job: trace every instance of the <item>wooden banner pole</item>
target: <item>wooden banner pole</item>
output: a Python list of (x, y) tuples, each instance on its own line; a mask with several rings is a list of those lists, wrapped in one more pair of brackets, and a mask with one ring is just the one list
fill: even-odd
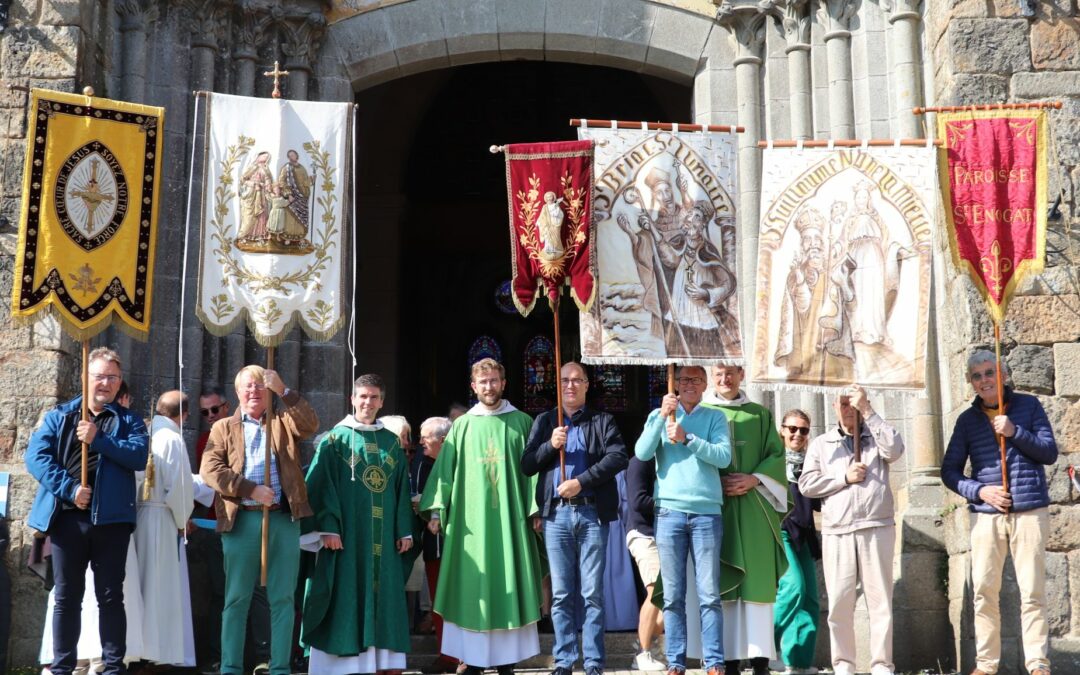
[(855, 421), (853, 433), (853, 446), (854, 462), (862, 462), (861, 449), (861, 426), (862, 422), (861, 415), (856, 409), (855, 416)]
[[(869, 139), (865, 140), (851, 139), (837, 139), (832, 141), (824, 140), (785, 140), (760, 141), (756, 144), (759, 149), (778, 148), (825, 148), (830, 147), (859, 148), (865, 145), (869, 147), (892, 147), (898, 144), (904, 147), (926, 147), (928, 142), (926, 139)], [(940, 146), (942, 143), (940, 139), (933, 139), (930, 143), (934, 146)]]
[[(997, 388), (998, 414), (1003, 415), (1007, 413), (1004, 400), (1004, 388), (1001, 353), (1001, 333), (1000, 322), (994, 321), (996, 381)], [(1007, 492), (1009, 491), (1005, 435), (997, 434), (1000, 455), (1003, 489)]]
[(677, 129), (681, 132), (697, 132), (704, 131), (722, 133), (744, 133), (746, 129), (742, 126), (718, 125), (706, 125), (692, 124), (632, 121), (588, 119), (570, 118), (569, 123), (571, 127), (580, 127), (585, 126), (599, 128), (608, 128), (641, 130), (643, 125), (649, 131), (673, 131)]
[[(89, 417), (88, 398), (90, 394), (89, 387), (89, 340), (84, 339), (82, 342), (82, 369), (81, 378), (82, 390), (81, 413), (81, 421), (88, 421)], [(84, 442), (81, 445), (81, 486), (88, 487), (88, 444)]]
[[(556, 371), (555, 375), (556, 383), (557, 424), (561, 428), (564, 424), (561, 372), (562, 364), (559, 312), (561, 303), (561, 293), (555, 296), (551, 304), (554, 320), (554, 340)], [(559, 448), (560, 478), (560, 483), (566, 481), (565, 458), (565, 444)]]
[[(273, 400), (273, 393), (267, 387), (262, 394), (266, 397), (265, 423), (264, 486), (271, 487), (272, 442)], [(270, 521), (270, 506), (263, 506), (261, 540), (261, 556), (260, 585), (266, 588), (268, 580), (268, 545)], [(274, 370), (275, 356), (275, 347), (267, 347), (267, 370)]]
[[(669, 363), (667, 366), (668, 394), (675, 394), (675, 364)], [(673, 411), (668, 418), (673, 423), (676, 419), (675, 413)]]
[(913, 114), (920, 115), (928, 113), (949, 112), (966, 112), (1000, 110), (1022, 110), (1055, 109), (1059, 110), (1063, 107), (1061, 101), (1042, 101), (1044, 102), (980, 104), (960, 106), (916, 107), (912, 109)]

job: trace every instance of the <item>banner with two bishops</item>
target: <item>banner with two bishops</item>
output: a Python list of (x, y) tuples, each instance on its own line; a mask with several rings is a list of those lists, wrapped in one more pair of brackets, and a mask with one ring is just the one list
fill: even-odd
[(742, 363), (736, 271), (736, 136), (730, 133), (659, 131), (630, 128), (581, 128), (578, 137), (595, 142), (593, 212), (597, 266), (598, 300), (580, 320), (582, 357), (585, 363), (656, 365), (675, 363)]
[(279, 345), (296, 323), (314, 340), (327, 340), (344, 324), (344, 260), (349, 257), (345, 203), (353, 118), (351, 104), (265, 99), (209, 94), (207, 109), (206, 156), (204, 166), (199, 290), (196, 311), (207, 330), (216, 335), (227, 335), (245, 319), (256, 340), (267, 348)]
[(901, 146), (897, 144), (884, 147), (767, 149), (764, 154), (757, 287), (759, 291), (752, 379), (767, 388), (817, 390), (822, 391), (856, 382), (869, 387), (917, 391), (925, 389), (933, 230), (937, 200), (936, 151), (932, 146)]

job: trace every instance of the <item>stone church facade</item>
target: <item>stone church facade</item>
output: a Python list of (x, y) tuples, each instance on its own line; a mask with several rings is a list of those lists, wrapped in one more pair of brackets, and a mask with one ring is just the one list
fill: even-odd
[[(761, 158), (756, 142), (769, 138), (924, 138), (929, 121), (911, 114), (912, 106), (1061, 100), (1064, 108), (1054, 113), (1047, 270), (1021, 287), (1004, 326), (1005, 346), (1018, 388), (1038, 395), (1049, 413), (1063, 454), (1050, 472), (1052, 500), (1048, 572), (1052, 658), (1058, 672), (1080, 672), (1080, 506), (1066, 470), (1080, 444), (1080, 217), (1076, 210), (1080, 185), (1080, 19), (1074, 0), (337, 0), (0, 0), (0, 295), (10, 296), (20, 202), (27, 94), (8, 85), (75, 91), (92, 84), (99, 95), (166, 106), (166, 160), (159, 232), (153, 339), (144, 345), (112, 331), (94, 341), (119, 346), (139, 405), (148, 410), (150, 393), (177, 386), (177, 355), (182, 350), (184, 390), (196, 393), (206, 385), (227, 385), (241, 364), (262, 361), (262, 350), (241, 332), (224, 338), (209, 336), (193, 317), (194, 268), (183, 279), (183, 247), (193, 259), (199, 242), (184, 236), (192, 145), (196, 138), (193, 90), (268, 96), (271, 84), (261, 73), (277, 59), (290, 73), (284, 95), (294, 99), (353, 101), (357, 92), (415, 74), (482, 62), (549, 61), (614, 67), (677, 82), (692, 89), (692, 105), (681, 121), (740, 125), (740, 275), (751, 279), (756, 266)], [(898, 507), (894, 636), (897, 669), (971, 670), (974, 651), (966, 510), (941, 486), (937, 469), (954, 420), (972, 396), (963, 378), (965, 354), (973, 347), (989, 345), (993, 331), (972, 284), (953, 269), (939, 228), (935, 269), (929, 396), (921, 400), (885, 394), (879, 407), (902, 431), (909, 450), (893, 477)], [(44, 410), (78, 392), (79, 350), (51, 321), (17, 328), (6, 314), (0, 326), (0, 470), (11, 472), (11, 545), (6, 562), (12, 573), (15, 614), (9, 648), (11, 665), (34, 663), (44, 620), (45, 591), (24, 567), (32, 533), (23, 523), (36, 486), (21, 462), (29, 436)], [(277, 352), (285, 380), (305, 392), (325, 420), (337, 419), (345, 409), (351, 362), (344, 330), (330, 343), (314, 343), (295, 330)], [(1013, 588), (1004, 598), (1004, 672), (1021, 672), (1017, 596)], [(780, 410), (795, 404), (813, 412), (819, 433), (832, 414), (818, 395), (761, 396)], [(356, 344), (360, 369), (396, 358), (385, 343), (366, 345), (361, 335)], [(393, 281), (362, 268), (357, 277), (369, 292), (394, 294)], [(824, 629), (819, 637), (819, 663), (827, 663), (828, 640)], [(753, 284), (743, 284), (742, 307), (753, 307)]]

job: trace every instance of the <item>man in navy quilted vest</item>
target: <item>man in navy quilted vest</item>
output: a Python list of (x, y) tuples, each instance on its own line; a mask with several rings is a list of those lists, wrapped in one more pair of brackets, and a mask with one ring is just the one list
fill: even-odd
[[(1058, 451), (1047, 415), (1036, 397), (1004, 389), (1004, 411), (999, 408), (994, 353), (978, 349), (968, 358), (967, 377), (977, 395), (971, 406), (959, 415), (940, 470), (945, 485), (967, 499), (971, 513), (971, 548), (976, 644), (976, 667), (971, 675), (995, 675), (999, 669), (1001, 641), (999, 598), (1005, 555), (1011, 552), (1021, 599), (1021, 632), (1026, 670), (1033, 675), (1050, 675), (1046, 605), (1045, 545), (1048, 537), (1048, 506), (1050, 502), (1044, 466), (1056, 462)], [(1008, 490), (1003, 487), (1001, 461), (997, 433), (1005, 437)], [(963, 473), (970, 460), (970, 474)], [(1005, 377), (1009, 372), (1002, 363)]]

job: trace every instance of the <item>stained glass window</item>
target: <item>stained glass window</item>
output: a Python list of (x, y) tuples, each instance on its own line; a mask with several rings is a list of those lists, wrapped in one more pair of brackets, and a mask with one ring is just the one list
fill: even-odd
[(538, 413), (553, 408), (555, 404), (556, 375), (553, 342), (545, 336), (539, 335), (531, 339), (527, 344), (524, 351), (524, 411), (532, 413)]
[(668, 389), (667, 366), (662, 364), (661, 366), (650, 366), (648, 370), (648, 383), (649, 401), (650, 409), (654, 409), (659, 408), (662, 402), (662, 398), (667, 394)]
[(626, 385), (627, 371), (626, 366), (614, 365), (599, 365), (594, 368), (593, 385), (598, 395), (595, 399), (599, 409), (609, 412), (624, 412), (627, 407), (627, 389)]

